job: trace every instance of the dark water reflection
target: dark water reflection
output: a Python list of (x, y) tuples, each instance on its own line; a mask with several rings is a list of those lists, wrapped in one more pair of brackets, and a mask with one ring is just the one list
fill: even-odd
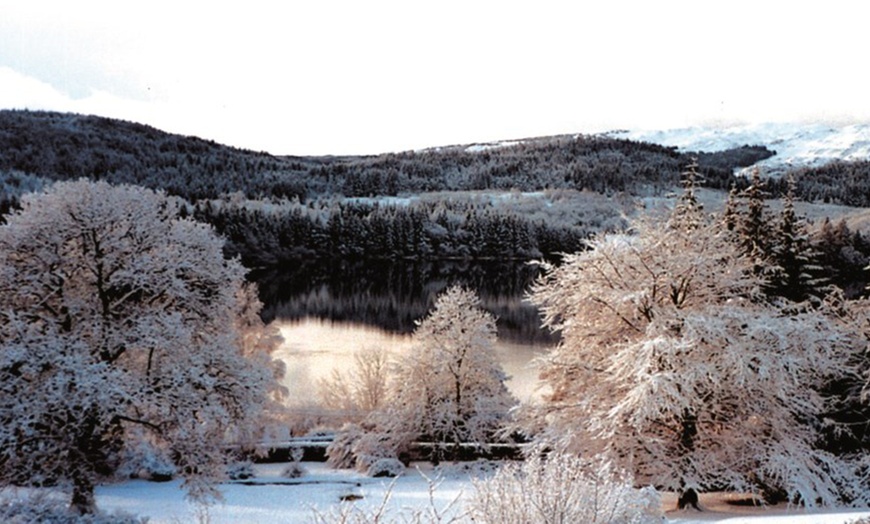
[(538, 310), (523, 300), (530, 285), (540, 272), (539, 266), (514, 261), (449, 261), (351, 262), (347, 261), (327, 262), (320, 261), (256, 272), (250, 276), (259, 284), (264, 309), (262, 314), (264, 321), (293, 321), (312, 317), (321, 319), (370, 325), (396, 333), (410, 333), (414, 328), (414, 321), (424, 317), (431, 308), (437, 295), (453, 284), (461, 284), (476, 290), (481, 298), (484, 307), (498, 318), (499, 337), (513, 342), (533, 344), (550, 344), (558, 338), (541, 328)]

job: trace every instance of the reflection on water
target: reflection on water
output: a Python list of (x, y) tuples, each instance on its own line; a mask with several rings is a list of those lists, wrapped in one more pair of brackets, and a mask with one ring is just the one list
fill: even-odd
[[(285, 383), (290, 392), (289, 403), (302, 406), (317, 401), (316, 393), (318, 380), (329, 376), (334, 368), (343, 372), (351, 367), (355, 353), (363, 349), (374, 347), (385, 348), (394, 356), (412, 350), (411, 337), (406, 334), (392, 333), (376, 327), (365, 325), (309, 318), (295, 321), (276, 321), (284, 340), (282, 347), (274, 355), (287, 363)], [(536, 396), (537, 375), (530, 362), (534, 356), (544, 350), (545, 346), (533, 344), (523, 344), (500, 340), (497, 347), (498, 357), (510, 378), (506, 385), (522, 401)]]
[(550, 344), (558, 339), (540, 326), (538, 310), (523, 300), (527, 291), (540, 272), (540, 267), (517, 261), (448, 261), (418, 262), (412, 261), (322, 262), (302, 264), (252, 274), (252, 278), (258, 283), (264, 308), (262, 314), (264, 321), (294, 321), (311, 317), (334, 321), (375, 326), (394, 333), (410, 333), (414, 328), (414, 322), (424, 317), (431, 308), (438, 294), (451, 285), (460, 284), (475, 290), (481, 298), (483, 307), (496, 316), (499, 338), (523, 343)]

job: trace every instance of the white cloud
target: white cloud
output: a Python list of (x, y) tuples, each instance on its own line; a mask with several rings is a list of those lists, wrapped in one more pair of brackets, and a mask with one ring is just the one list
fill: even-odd
[(48, 84), (19, 73), (7, 67), (0, 66), (0, 86), (2, 86), (2, 106), (8, 108), (32, 109), (56, 108), (62, 110), (68, 110), (70, 99)]

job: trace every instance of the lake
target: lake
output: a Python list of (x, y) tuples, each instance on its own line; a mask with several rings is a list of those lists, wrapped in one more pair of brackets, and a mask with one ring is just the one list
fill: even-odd
[(511, 377), (507, 385), (521, 401), (533, 397), (537, 386), (537, 373), (529, 364), (533, 358), (557, 342), (557, 337), (541, 328), (538, 311), (523, 300), (527, 290), (541, 270), (537, 266), (515, 261), (363, 262), (343, 262), (304, 264), (257, 273), (252, 276), (259, 283), (261, 299), (264, 303), (263, 319), (279, 327), (285, 342), (276, 355), (287, 363), (286, 383), (291, 392), (291, 404), (310, 401), (318, 379), (329, 375), (333, 369), (347, 370), (356, 351), (370, 347), (382, 347), (397, 355), (408, 350), (415, 321), (424, 317), (431, 308), (437, 296), (449, 286), (459, 284), (477, 290), (484, 308), (496, 315), (499, 339), (497, 349), (502, 366)]

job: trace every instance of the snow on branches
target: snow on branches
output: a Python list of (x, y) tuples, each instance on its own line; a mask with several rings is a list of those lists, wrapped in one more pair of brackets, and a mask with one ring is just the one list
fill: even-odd
[(454, 285), (439, 296), (432, 311), (419, 323), (413, 335), (414, 345), (410, 354), (398, 364), (395, 397), (407, 401), (406, 408), (420, 420), (420, 433), (436, 442), (457, 444), (463, 442), (487, 442), (505, 420), (507, 412), (516, 402), (503, 384), (507, 377), (499, 365), (495, 350), (496, 334), (495, 317), (480, 308), (478, 295), (474, 292)]
[(56, 183), (43, 193), (24, 196), (21, 210), (10, 215), (0, 234), (0, 484), (72, 483), (74, 507), (86, 513), (93, 510), (93, 483), (116, 467), (120, 450), (133, 434), (145, 434), (169, 452), (196, 496), (210, 493), (207, 481), (219, 475), (225, 437), (245, 434), (257, 421), (275, 387), (276, 369), (267, 353), (274, 343), (256, 316), (259, 305), (252, 290), (244, 287), (244, 267), (222, 256), (222, 242), (209, 227), (177, 216), (176, 204), (164, 195), (142, 188), (84, 181)]
[(592, 240), (587, 251), (567, 256), (560, 267), (549, 267), (531, 292), (531, 300), (542, 309), (544, 324), (562, 333), (562, 342), (540, 361), (542, 380), (553, 389), (541, 405), (528, 409), (543, 438), (568, 440), (575, 451), (603, 455), (635, 473), (639, 481), (672, 490), (694, 489), (781, 490), (792, 500), (801, 499), (806, 505), (829, 504), (859, 497), (850, 463), (816, 448), (829, 402), (821, 392), (830, 379), (855, 372), (848, 356), (857, 343), (853, 329), (823, 307), (815, 311), (786, 315), (761, 298), (761, 282), (748, 259), (718, 222), (702, 216), (686, 228), (684, 220), (635, 220), (632, 233), (606, 235)]
[(411, 351), (397, 362), (391, 375), (388, 401), (371, 413), (359, 426), (349, 424), (328, 452), (333, 463), (343, 465), (355, 462), (358, 467), (365, 469), (371, 461), (381, 458), (394, 457), (406, 450), (413, 441), (432, 443), (432, 460), (456, 455), (461, 444), (472, 443), (484, 446), (507, 421), (508, 412), (516, 403), (504, 384), (507, 377), (499, 364), (495, 352), (496, 330), (494, 317), (480, 308), (477, 293), (454, 285), (439, 296), (433, 310), (419, 322), (413, 336), (414, 343)]

